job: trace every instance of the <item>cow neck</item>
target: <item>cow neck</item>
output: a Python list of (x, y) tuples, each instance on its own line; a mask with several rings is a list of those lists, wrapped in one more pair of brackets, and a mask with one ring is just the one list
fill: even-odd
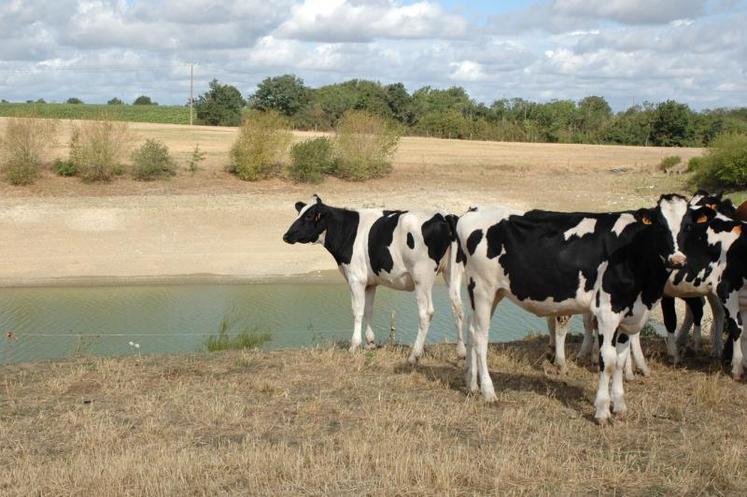
[(358, 212), (345, 209), (327, 206), (328, 211), (327, 216), (327, 226), (324, 241), (324, 246), (334, 258), (338, 265), (350, 263), (352, 255), (352, 248), (356, 235), (359, 220), (359, 216)]

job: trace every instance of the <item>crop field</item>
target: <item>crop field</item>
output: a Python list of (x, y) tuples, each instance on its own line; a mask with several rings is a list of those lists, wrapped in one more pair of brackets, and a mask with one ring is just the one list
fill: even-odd
[(105, 115), (108, 119), (120, 121), (152, 123), (175, 124), (189, 124), (189, 107), (179, 106), (145, 105), (122, 105), (47, 103), (0, 103), (0, 117), (34, 117), (64, 119), (74, 120), (79, 119), (98, 119)]

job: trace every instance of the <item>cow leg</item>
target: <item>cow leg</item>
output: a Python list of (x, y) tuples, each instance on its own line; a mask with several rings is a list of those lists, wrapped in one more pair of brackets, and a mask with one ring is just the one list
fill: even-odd
[(432, 292), (433, 280), (422, 283), (416, 283), (415, 290), (419, 319), (418, 333), (408, 360), (409, 364), (416, 364), (423, 352), (425, 342), (433, 313)]
[(466, 345), (465, 368), (465, 382), (469, 393), (476, 393), (479, 389), (477, 374), (477, 361), (476, 350), (474, 344), (474, 336), (475, 332), (473, 324), (474, 322), (474, 310), (467, 320), (467, 329), (465, 345)]
[[(456, 348), (458, 357), (462, 358), (466, 356), (466, 351), (463, 334), (464, 312), (461, 296), (461, 288), (463, 273), (463, 269), (461, 265), (452, 260), (450, 254), (450, 262), (444, 272), (444, 278), (448, 288), (452, 311), (457, 332), (457, 341)], [(455, 251), (452, 246), (451, 251)]]
[(673, 297), (664, 296), (661, 301), (661, 307), (665, 326), (667, 333), (666, 345), (668, 354), (674, 365), (678, 364), (680, 359), (677, 345), (675, 332), (676, 330), (676, 314)]
[(360, 346), (362, 341), (361, 334), (361, 330), (364, 312), (365, 310), (365, 299), (366, 289), (364, 284), (351, 283), (350, 285), (352, 308), (354, 319), (353, 336), (352, 334), (350, 352), (355, 352)]
[(479, 375), (480, 386), (483, 400), (491, 403), (497, 400), (487, 364), (487, 354), (489, 330), (492, 314), (498, 302), (501, 300), (502, 296), (493, 289), (486, 288), (482, 285), (478, 284), (473, 290), (474, 310), (473, 314), (474, 324), (474, 334), (472, 338), (473, 347), (475, 348), (477, 366)]
[(589, 313), (584, 313), (583, 318), (584, 334), (583, 341), (576, 357), (577, 360), (582, 360), (591, 354), (594, 340), (593, 331), (594, 331), (593, 320), (593, 316)]
[(693, 332), (693, 350), (700, 351), (702, 343), (701, 336), (701, 328), (704, 304), (704, 300), (701, 296), (692, 300), (690, 307), (692, 311), (694, 327)]
[(372, 285), (365, 288), (365, 301), (364, 316), (366, 328), (365, 336), (367, 344), (366, 348), (375, 348), (375, 335), (372, 328), (372, 324), (373, 306), (377, 287)]
[(635, 376), (633, 368), (633, 363), (632, 354), (628, 354), (626, 359), (623, 365), (623, 376), (625, 380), (630, 381), (634, 380)]
[(721, 358), (723, 350), (723, 345), (722, 334), (724, 326), (724, 320), (725, 316), (722, 304), (719, 298), (712, 294), (710, 294), (706, 297), (710, 305), (712, 313), (713, 319), (711, 327), (712, 351), (711, 355), (715, 358)]
[(724, 298), (722, 297), (723, 306), (725, 311), (725, 321), (728, 332), (728, 338), (730, 342), (732, 351), (732, 375), (735, 380), (741, 380), (743, 373), (741, 341), (741, 317), (739, 309), (739, 300), (737, 291), (732, 291)]
[[(594, 404), (596, 409), (595, 418), (600, 425), (606, 424), (610, 417), (610, 395), (609, 386), (610, 378), (613, 377), (618, 369), (617, 361), (618, 357), (615, 346), (613, 343), (619, 320), (612, 315), (597, 314), (598, 332), (598, 336), (600, 343), (600, 350), (599, 359), (600, 363), (599, 380), (598, 388)], [(622, 380), (621, 374), (624, 363), (620, 363), (619, 373), (621, 382)]]
[(638, 333), (629, 336), (630, 340), (630, 355), (632, 357), (636, 367), (645, 377), (649, 377), (651, 373), (650, 369), (648, 366), (643, 353), (640, 340), (640, 333)]
[(567, 369), (565, 357), (565, 340), (568, 328), (570, 324), (571, 316), (553, 316), (547, 318), (550, 335), (551, 348), (554, 348), (554, 363), (559, 369), (560, 374), (567, 374)]
[(613, 372), (612, 385), (612, 390), (611, 394), (614, 413), (621, 417), (625, 414), (626, 408), (624, 398), (623, 369), (626, 363), (629, 362), (630, 342), (630, 337), (626, 334), (622, 332), (618, 332), (615, 346), (616, 360), (616, 366)]
[(676, 340), (677, 346), (681, 349), (686, 348), (690, 330), (695, 322), (693, 305), (690, 302), (694, 299), (684, 298), (686, 311), (682, 324), (676, 334)]

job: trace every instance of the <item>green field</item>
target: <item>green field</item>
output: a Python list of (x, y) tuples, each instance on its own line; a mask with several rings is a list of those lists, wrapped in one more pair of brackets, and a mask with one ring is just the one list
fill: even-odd
[(189, 124), (189, 108), (182, 106), (148, 105), (115, 105), (93, 104), (15, 103), (0, 103), (0, 117), (34, 117), (68, 119), (95, 119), (105, 115), (110, 119), (123, 121), (171, 124)]

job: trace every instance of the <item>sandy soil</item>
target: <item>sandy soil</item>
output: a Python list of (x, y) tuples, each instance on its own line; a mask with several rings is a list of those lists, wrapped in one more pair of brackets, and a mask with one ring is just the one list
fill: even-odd
[[(479, 142), (404, 137), (394, 160), (394, 172), (390, 177), (365, 183), (347, 183), (332, 178), (319, 185), (297, 185), (281, 178), (253, 183), (242, 182), (224, 171), (236, 129), (170, 125), (132, 124), (135, 144), (150, 136), (164, 141), (183, 165), (197, 143), (208, 155), (201, 171), (194, 175), (182, 170), (174, 180), (144, 183), (121, 177), (105, 185), (84, 184), (75, 178), (60, 178), (47, 171), (35, 185), (17, 188), (0, 182), (0, 232), (4, 256), (0, 260), (0, 285), (45, 284), (62, 281), (97, 281), (119, 278), (141, 281), (157, 278), (214, 276), (245, 279), (312, 273), (335, 269), (333, 261), (320, 246), (286, 246), (280, 238), (294, 218), (293, 203), (319, 193), (328, 204), (355, 207), (382, 207), (395, 208), (434, 207), (460, 213), (473, 204), (501, 204), (523, 209), (535, 207), (563, 210), (616, 210), (651, 204), (659, 193), (684, 189), (684, 177), (664, 176), (654, 167), (666, 155), (679, 155), (685, 160), (703, 152), (699, 149)], [(63, 123), (58, 143), (66, 144), (71, 123)], [(66, 147), (58, 144), (49, 158), (66, 157)], [(314, 133), (296, 133), (297, 140)]]

